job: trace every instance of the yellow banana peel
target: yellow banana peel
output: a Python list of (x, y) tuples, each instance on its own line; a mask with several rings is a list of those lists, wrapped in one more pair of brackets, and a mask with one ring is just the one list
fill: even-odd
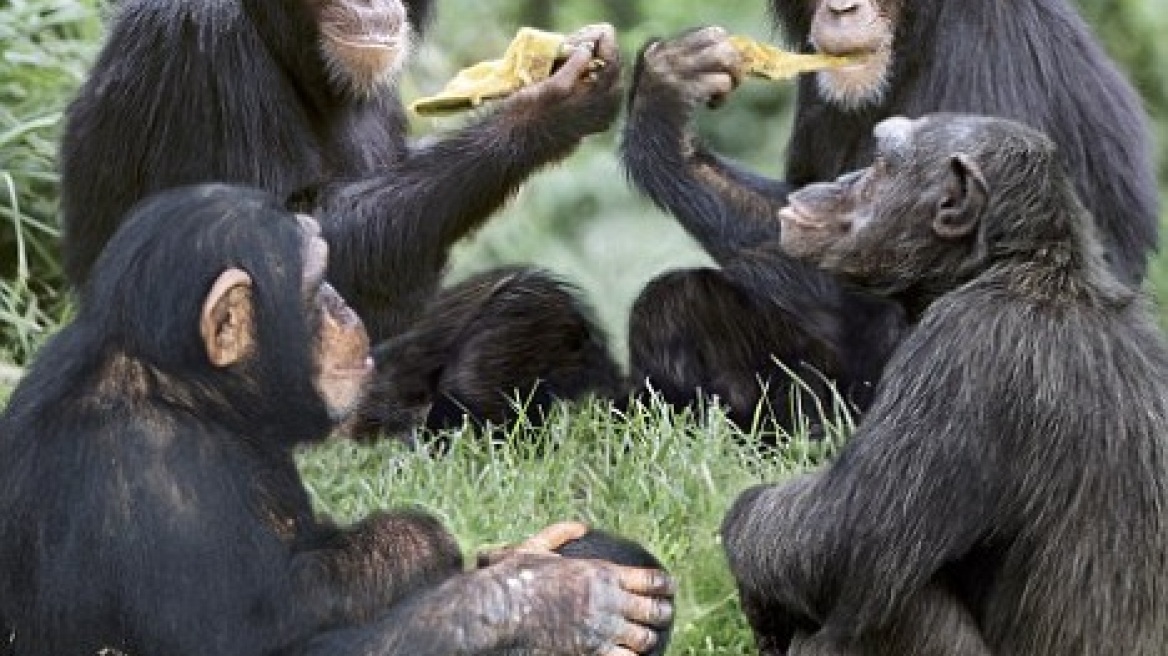
[(484, 101), (504, 97), (522, 88), (547, 78), (552, 74), (556, 60), (564, 56), (566, 36), (525, 27), (520, 29), (501, 59), (482, 62), (461, 71), (436, 95), (418, 100), (411, 105), (411, 109), (417, 114), (425, 116), (445, 115), (475, 108)]
[(792, 53), (744, 36), (731, 36), (729, 40), (743, 57), (744, 69), (747, 74), (772, 80), (788, 80), (802, 73), (820, 71), (844, 66), (855, 63), (857, 59), (852, 57), (812, 54)]
[[(412, 111), (422, 116), (440, 116), (472, 109), (486, 101), (505, 97), (527, 86), (548, 78), (553, 72), (556, 61), (567, 56), (565, 35), (525, 27), (520, 29), (501, 59), (483, 62), (462, 70), (436, 95), (417, 100), (411, 106)], [(742, 55), (746, 74), (773, 80), (787, 80), (801, 73), (823, 70), (855, 63), (855, 58), (814, 54), (791, 53), (744, 36), (732, 36), (729, 41)]]

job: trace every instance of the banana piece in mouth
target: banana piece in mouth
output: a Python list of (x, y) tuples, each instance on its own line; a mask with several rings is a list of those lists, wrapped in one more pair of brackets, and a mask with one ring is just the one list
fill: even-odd
[(745, 74), (777, 81), (792, 79), (800, 74), (838, 68), (858, 63), (861, 58), (853, 56), (838, 56), (819, 54), (806, 54), (789, 52), (744, 36), (730, 36), (729, 41), (743, 56)]

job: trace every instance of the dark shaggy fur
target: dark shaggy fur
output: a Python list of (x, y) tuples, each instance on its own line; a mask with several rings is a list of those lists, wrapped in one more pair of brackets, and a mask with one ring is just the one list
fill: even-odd
[(831, 185), (814, 185), (792, 196), (806, 206), (837, 195), (845, 200), (821, 207), (839, 217), (871, 217), (802, 255), (855, 282), (887, 289), (920, 284), (940, 294), (896, 351), (878, 387), (876, 400), (849, 444), (826, 470), (784, 484), (754, 488), (741, 496), (725, 519), (722, 534), (742, 600), (763, 654), (1103, 656), (1159, 656), (1168, 642), (1168, 352), (1145, 297), (1120, 282), (1107, 265), (1091, 219), (1048, 139), (1016, 123), (988, 118), (938, 116), (880, 126), (882, 167)]
[[(314, 382), (323, 349), (316, 290), (305, 290), (305, 233), (297, 219), (266, 193), (216, 185), (167, 191), (147, 201), (114, 237), (92, 271), (77, 319), (48, 344), (12, 396), (0, 423), (0, 655), (17, 656), (124, 654), (129, 656), (282, 655), (398, 655), (498, 654), (502, 650), (571, 655), (610, 653), (618, 643), (647, 654), (669, 634), (672, 585), (646, 551), (612, 535), (585, 536), (575, 559), (536, 554), (516, 555), (485, 568), (465, 572), (458, 544), (436, 519), (419, 511), (380, 512), (344, 529), (315, 516), (293, 458), (293, 446), (324, 439), (332, 427), (331, 413)], [(199, 328), (204, 299), (220, 273), (236, 267), (249, 273), (255, 344), (244, 359), (227, 366), (213, 365)], [(584, 557), (625, 561), (644, 569), (624, 569)]]
[[(483, 224), (534, 171), (569, 154), (584, 136), (606, 128), (617, 113), (619, 65), (601, 72), (590, 91), (571, 95), (558, 90), (511, 99), (500, 110), (445, 138), (418, 148), (406, 142), (407, 118), (394, 84), (356, 92), (322, 57), (322, 35), (307, 0), (125, 0), (115, 8), (106, 44), (68, 113), (61, 151), (64, 261), (70, 281), (80, 287), (101, 249), (131, 205), (151, 192), (179, 185), (211, 181), (241, 183), (269, 190), (295, 210), (312, 213), (321, 222), (331, 249), (329, 279), (362, 316), (375, 342), (407, 334), (443, 291), (438, 287), (452, 244)], [(526, 342), (540, 340), (543, 327), (529, 324), (506, 335), (514, 341), (491, 346), (505, 355), (494, 380), (464, 381), (480, 395), (504, 398), (531, 390), (527, 359), (539, 358), (545, 371), (580, 370), (580, 352), (528, 352)], [(566, 287), (535, 271), (528, 278), (535, 293), (514, 295), (515, 306), (499, 308), (501, 313), (570, 314), (569, 331), (587, 331), (595, 342), (605, 337)], [(618, 370), (607, 350), (591, 351), (584, 367), (598, 384), (578, 387), (603, 393)], [(405, 5), (416, 36), (422, 34), (435, 5), (432, 0), (408, 0)], [(369, 417), (382, 416), (396, 399), (372, 399)], [(576, 395), (576, 391), (545, 385), (549, 397)], [(458, 390), (436, 390), (426, 403), (439, 403)], [(465, 363), (453, 359), (440, 365), (466, 369)], [(551, 285), (564, 292), (555, 296), (540, 292)], [(478, 418), (505, 421), (505, 414)]]
[[(868, 165), (873, 153), (872, 127), (885, 117), (943, 111), (971, 112), (1013, 118), (1047, 132), (1060, 145), (1080, 197), (1097, 219), (1113, 270), (1124, 283), (1141, 282), (1157, 237), (1157, 194), (1150, 151), (1151, 139), (1139, 98), (1105, 55), (1067, 0), (874, 0), (880, 11), (896, 13), (891, 71), (881, 100), (847, 108), (824, 97), (814, 74), (801, 76), (784, 181), (769, 180), (741, 169), (706, 149), (695, 136), (692, 117), (710, 97), (692, 89), (696, 75), (674, 79), (639, 60), (623, 145), (623, 160), (633, 184), (683, 225), (719, 264), (715, 270), (673, 272), (649, 286), (635, 303), (629, 337), (634, 383), (648, 382), (683, 404), (704, 396), (719, 396), (739, 421), (749, 423), (759, 399), (764, 399), (781, 425), (788, 425), (791, 387), (783, 370), (801, 374), (815, 391), (822, 379), (834, 381), (848, 401), (863, 410), (892, 348), (915, 319), (927, 297), (910, 288), (888, 300), (841, 287), (833, 278), (783, 256), (776, 247), (781, 232), (776, 217), (793, 189)], [(774, 0), (774, 18), (792, 45), (808, 51), (812, 17), (822, 1)], [(728, 64), (705, 51), (681, 49), (665, 70), (727, 71)], [(819, 402), (830, 405), (822, 390)]]

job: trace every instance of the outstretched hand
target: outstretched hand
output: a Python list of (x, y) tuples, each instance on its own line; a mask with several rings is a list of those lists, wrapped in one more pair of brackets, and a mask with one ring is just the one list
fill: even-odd
[(585, 27), (567, 37), (565, 43), (570, 51), (568, 58), (546, 79), (521, 90), (508, 100), (504, 110), (527, 121), (544, 121), (568, 129), (580, 137), (604, 131), (611, 125), (619, 112), (621, 99), (620, 76), (621, 63), (613, 25), (597, 24)]

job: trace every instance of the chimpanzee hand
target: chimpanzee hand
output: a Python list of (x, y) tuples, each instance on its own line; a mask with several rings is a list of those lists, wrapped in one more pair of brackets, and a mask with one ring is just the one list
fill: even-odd
[(606, 24), (598, 24), (585, 27), (567, 37), (566, 44), (571, 50), (569, 57), (550, 77), (520, 91), (507, 100), (503, 110), (512, 120), (570, 131), (577, 138), (604, 131), (612, 124), (619, 112), (622, 92), (619, 84), (621, 63), (613, 26)]
[(744, 64), (741, 53), (730, 43), (728, 31), (720, 27), (708, 27), (688, 32), (670, 40), (651, 42), (642, 50), (633, 81), (634, 89), (632, 101), (635, 109), (645, 109), (644, 103), (649, 103), (656, 107), (661, 102), (676, 105), (673, 109), (690, 113), (699, 105), (718, 106), (737, 87), (744, 73)]
[(479, 610), (502, 630), (503, 641), (525, 648), (577, 655), (630, 656), (648, 652), (659, 642), (659, 629), (669, 626), (673, 613), (672, 598), (676, 586), (664, 571), (619, 566), (595, 560), (578, 560), (534, 553), (516, 553), (501, 562), (479, 572), (492, 578), (494, 592), (480, 602), (491, 605)]
[(479, 553), (477, 557), (477, 567), (488, 567), (520, 554), (538, 554), (551, 555), (566, 544), (582, 537), (588, 533), (588, 526), (579, 522), (559, 522), (545, 528), (518, 544), (487, 550)]

